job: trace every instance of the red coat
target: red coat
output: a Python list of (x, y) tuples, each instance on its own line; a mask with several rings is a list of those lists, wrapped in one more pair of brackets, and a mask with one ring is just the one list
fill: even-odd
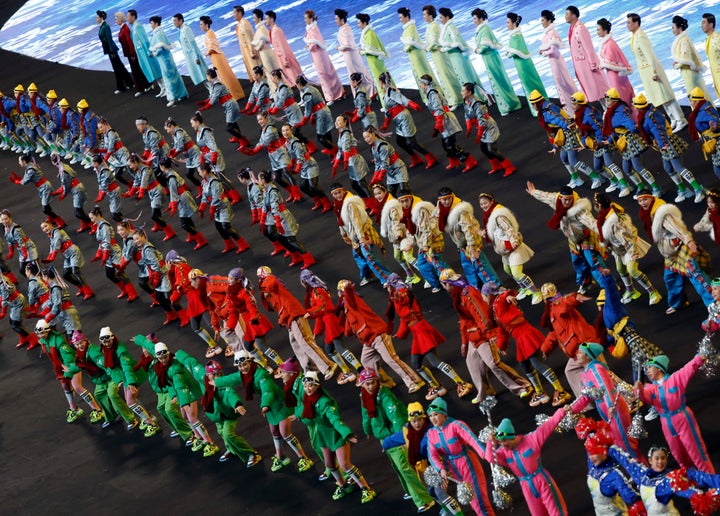
[(395, 311), (400, 318), (400, 324), (395, 336), (403, 340), (410, 332), (412, 336), (411, 354), (416, 355), (423, 355), (433, 350), (440, 344), (445, 341), (444, 336), (436, 329), (425, 320), (416, 298), (409, 293), (407, 289), (401, 288), (392, 292), (390, 298)]
[(324, 334), (326, 344), (330, 344), (336, 339), (342, 336), (344, 332), (341, 322), (335, 313), (335, 310), (329, 290), (322, 288), (311, 288), (306, 296), (305, 305), (310, 318), (315, 320), (313, 331), (314, 335), (317, 336)]
[(303, 306), (277, 278), (275, 275), (269, 275), (259, 281), (259, 287), (263, 304), (268, 311), (275, 311), (278, 315), (278, 325), (289, 328), (293, 320), (303, 316), (306, 312)]
[(516, 341), (516, 361), (521, 362), (527, 360), (541, 347), (545, 339), (544, 335), (527, 321), (523, 313), (516, 304), (507, 300), (508, 296), (517, 296), (516, 291), (508, 290), (497, 296), (492, 302), (493, 312), (497, 325), (497, 348), (503, 351), (507, 349), (510, 336)]
[(207, 285), (207, 293), (210, 309), (211, 327), (218, 333), (221, 329), (222, 321), (227, 319), (226, 299), (227, 287), (227, 277), (214, 275), (209, 278)]
[(345, 335), (355, 335), (363, 345), (371, 345), (375, 338), (379, 336), (387, 333), (387, 323), (369, 307), (361, 297), (357, 296), (353, 286), (348, 286), (344, 292), (343, 299), (343, 306), (345, 317)]
[(209, 302), (207, 294), (207, 279), (202, 277), (198, 279), (198, 287), (196, 288), (189, 283), (184, 287), (183, 291), (188, 301), (187, 312), (187, 316), (190, 318), (196, 317), (201, 315), (209, 310)]
[(119, 32), (118, 39), (122, 47), (124, 56), (128, 58), (137, 58), (136, 50), (133, 43), (131, 35), (130, 30), (126, 23), (121, 26), (121, 28)]
[(244, 287), (239, 283), (228, 286), (226, 298), (227, 316), (227, 324), (228, 328), (234, 328), (241, 316), (245, 327), (245, 332), (243, 338), (246, 342), (253, 342), (256, 338), (260, 338), (264, 336), (273, 328), (272, 324), (266, 316), (259, 311), (256, 300), (250, 291)]
[(192, 267), (186, 263), (180, 262), (169, 264), (168, 277), (172, 287), (172, 293), (170, 299), (173, 303), (177, 302), (182, 296), (186, 286), (189, 286), (189, 273), (192, 269)]
[(495, 326), (490, 307), (487, 302), (483, 299), (479, 290), (471, 285), (464, 287), (454, 287), (450, 294), (459, 317), (459, 322), (462, 344), (472, 343), (474, 347), (493, 338), (496, 332)]
[(551, 302), (549, 309), (549, 321), (552, 329), (545, 338), (541, 348), (543, 353), (548, 354), (559, 345), (568, 358), (574, 358), (580, 344), (584, 342), (597, 342), (597, 335), (594, 329), (575, 308), (581, 303), (576, 299), (576, 294), (572, 293), (561, 297)]

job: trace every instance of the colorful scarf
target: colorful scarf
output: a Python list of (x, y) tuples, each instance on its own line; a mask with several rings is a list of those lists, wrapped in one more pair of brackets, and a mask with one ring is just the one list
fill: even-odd
[(560, 226), (562, 220), (566, 215), (571, 206), (566, 208), (563, 204), (561, 195), (557, 195), (555, 203), (555, 212), (552, 217), (548, 220), (547, 225), (550, 229), (554, 230), (558, 230)]
[(698, 102), (698, 103), (688, 116), (688, 128), (690, 136), (692, 141), (696, 141), (700, 139), (700, 135), (696, 125), (696, 119), (700, 111), (706, 103), (706, 100), (702, 100)]
[[(490, 206), (488, 210), (483, 212), (483, 228), (487, 230), (488, 224), (489, 219), (494, 209), (499, 206), (498, 202), (494, 199), (493, 199)], [(488, 243), (492, 241), (490, 234), (486, 232), (485, 238)]]
[(322, 391), (319, 387), (314, 393), (310, 395), (306, 394), (303, 395), (303, 408), (302, 412), (301, 417), (305, 419), (313, 419), (315, 414), (314, 408), (316, 403), (322, 395)]
[(376, 397), (379, 392), (373, 395), (369, 393), (365, 388), (361, 388), (361, 401), (362, 405), (366, 410), (370, 419), (374, 419), (377, 415)]
[(426, 417), (424, 419), (423, 425), (420, 430), (415, 430), (412, 425), (408, 425), (407, 440), (407, 446), (408, 460), (412, 468), (418, 462), (424, 459), (420, 453), (420, 443), (431, 425)]
[(453, 194), (453, 202), (447, 207), (442, 204), (439, 201), (437, 205), (439, 213), (438, 218), (438, 224), (440, 231), (445, 231), (448, 219), (449, 214), (452, 209), (455, 205), (455, 197)]
[(105, 368), (114, 369), (119, 363), (119, 359), (116, 352), (118, 347), (118, 340), (113, 336), (111, 346), (107, 346), (103, 345), (101, 346), (103, 354), (104, 360), (103, 367)]
[(640, 135), (643, 139), (648, 145), (652, 145), (652, 138), (647, 133), (644, 128), (644, 121), (649, 109), (645, 108), (646, 109), (639, 109), (637, 113), (637, 128)]
[(257, 368), (257, 364), (253, 361), (251, 365), (250, 369), (248, 373), (241, 373), (242, 380), (245, 393), (245, 400), (248, 401), (253, 399), (254, 389), (253, 382), (255, 373)]
[(639, 212), (639, 216), (642, 222), (644, 228), (648, 236), (650, 243), (654, 243), (652, 231), (653, 209), (658, 199), (654, 198), (653, 201), (647, 209), (640, 207)]
[(604, 115), (603, 121), (602, 136), (607, 137), (612, 136), (614, 131), (613, 130), (612, 119), (616, 110), (621, 106), (626, 105), (622, 102), (617, 102), (612, 106), (608, 106), (606, 111)]
[(158, 385), (162, 388), (168, 387), (169, 383), (167, 374), (169, 369), (173, 362), (174, 358), (174, 354), (169, 353), (170, 360), (166, 364), (162, 364), (159, 360), (155, 360), (153, 364), (153, 368), (157, 376), (158, 380)]
[(713, 228), (714, 243), (717, 245), (720, 245), (720, 209), (712, 209), (708, 208), (708, 212), (709, 218), (712, 224)]
[(205, 388), (203, 396), (201, 401), (203, 408), (205, 412), (213, 412), (214, 400), (216, 389), (214, 385), (210, 384), (207, 376), (205, 376), (204, 381)]
[(293, 408), (297, 406), (297, 399), (294, 393), (293, 389), (294, 385), (297, 380), (297, 376), (296, 379), (292, 381), (288, 382), (283, 385), (284, 395), (284, 401), (285, 405), (289, 408)]
[(76, 365), (85, 371), (92, 377), (96, 376), (100, 372), (100, 368), (93, 362), (87, 359), (88, 346), (82, 351), (76, 350)]

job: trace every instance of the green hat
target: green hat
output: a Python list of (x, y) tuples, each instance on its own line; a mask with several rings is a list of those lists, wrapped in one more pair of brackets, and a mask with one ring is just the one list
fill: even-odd
[(587, 342), (582, 344), (578, 347), (590, 358), (596, 360), (604, 351), (603, 345), (593, 342)]
[(665, 355), (658, 355), (650, 359), (645, 362), (645, 366), (652, 366), (657, 368), (666, 373), (668, 372), (669, 362), (669, 358)]
[(427, 410), (427, 414), (435, 413), (439, 413), (447, 415), (447, 405), (446, 401), (442, 398), (438, 397), (431, 403)]
[(710, 283), (711, 287), (718, 286), (720, 286), (720, 277), (715, 277), (717, 278), (712, 279)]
[(510, 419), (504, 418), (500, 423), (497, 428), (495, 434), (496, 439), (501, 440), (506, 440), (515, 439), (516, 435), (514, 427)]

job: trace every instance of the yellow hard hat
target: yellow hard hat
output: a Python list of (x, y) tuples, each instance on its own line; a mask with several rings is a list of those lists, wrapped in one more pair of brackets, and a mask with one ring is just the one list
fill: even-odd
[(25, 91), (24, 87), (20, 84), (19, 84), (15, 87), (14, 92), (21, 92), (21, 93)]
[(88, 103), (85, 99), (82, 99), (78, 102), (77, 107), (77, 108), (81, 110), (89, 108), (89, 104)]
[(57, 99), (58, 97), (55, 91), (56, 90), (49, 90), (46, 96), (47, 99)]
[(535, 103), (540, 101), (544, 99), (544, 96), (537, 90), (533, 90), (530, 95), (529, 100), (531, 103)]
[(548, 299), (557, 296), (557, 289), (554, 283), (546, 283), (541, 286), (541, 293), (544, 299)]
[(199, 269), (193, 269), (189, 272), (188, 276), (190, 280), (193, 280), (198, 278), (199, 277), (204, 276), (204, 273)]
[(621, 96), (616, 88), (612, 88), (608, 89), (605, 95), (605, 98), (611, 100), (617, 100), (617, 101), (621, 100)]
[(28, 87), (28, 93), (37, 93), (38, 91), (38, 89), (35, 83), (31, 83)]
[(446, 268), (441, 271), (441, 273), (439, 277), (439, 281), (443, 282), (452, 281), (459, 279), (461, 277), (451, 268)]
[(60, 100), (58, 104), (60, 108), (68, 108), (70, 107), (69, 103), (66, 98), (64, 98)]
[(408, 421), (412, 421), (413, 419), (426, 417), (424, 409), (421, 403), (417, 402), (413, 402), (407, 405), (407, 409), (408, 417)]
[(705, 99), (705, 95), (701, 88), (697, 87), (696, 87), (690, 92), (689, 96), (689, 100), (703, 100)]
[(352, 281), (345, 279), (343, 279), (338, 282), (337, 286), (337, 290), (340, 291), (344, 291), (348, 286), (352, 285)]
[(634, 106), (637, 108), (642, 109), (647, 107), (648, 106), (648, 102), (644, 94), (641, 93), (634, 97), (632, 101)]
[(583, 105), (587, 104), (587, 101), (585, 96), (583, 92), (578, 91), (578, 92), (573, 93), (571, 97), (573, 103)]

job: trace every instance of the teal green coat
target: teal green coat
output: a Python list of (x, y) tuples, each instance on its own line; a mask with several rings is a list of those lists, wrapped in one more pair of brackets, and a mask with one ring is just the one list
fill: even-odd
[(342, 421), (337, 403), (323, 388), (323, 394), (316, 403), (314, 409), (314, 418), (302, 418), (304, 389), (302, 383), (302, 375), (294, 381), (293, 392), (298, 401), (295, 411), (295, 416), (307, 426), (312, 445), (314, 449), (329, 448), (333, 452), (345, 445), (349, 437), (353, 436), (353, 431)]
[[(268, 407), (269, 411), (266, 414), (266, 418), (269, 424), (273, 425), (277, 425), (289, 416), (291, 412), (284, 402), (284, 394), (282, 389), (275, 383), (266, 370), (261, 367), (257, 367), (253, 379), (253, 387), (254, 393), (260, 395), (260, 408)], [(214, 379), (216, 387), (231, 387), (243, 384), (240, 371)]]
[(407, 421), (407, 410), (405, 404), (400, 401), (388, 388), (381, 386), (377, 396), (376, 403), (377, 412), (376, 417), (371, 419), (368, 414), (366, 409), (361, 404), (362, 410), (362, 421), (363, 429), (367, 435), (371, 435), (381, 440), (401, 430), (403, 426)]
[(112, 381), (119, 386), (122, 385), (126, 386), (130, 385), (139, 386), (146, 380), (147, 374), (142, 370), (134, 371), (133, 368), (136, 363), (128, 351), (124, 343), (118, 342), (116, 353), (118, 361), (113, 368), (109, 368), (103, 367), (110, 376)]
[(69, 367), (75, 366), (76, 356), (75, 350), (68, 342), (65, 336), (57, 331), (51, 330), (45, 339), (40, 339), (40, 343), (44, 346), (45, 350), (48, 354), (51, 354), (51, 349), (56, 349), (60, 358), (62, 365)]
[[(89, 376), (92, 382), (97, 385), (104, 385), (110, 381), (110, 377), (103, 368), (104, 359), (102, 351), (98, 346), (89, 345), (86, 356), (88, 362), (92, 362), (100, 368), (99, 373), (94, 376)], [(76, 374), (84, 371), (75, 362), (68, 370), (64, 375), (67, 378), (71, 378)]]

